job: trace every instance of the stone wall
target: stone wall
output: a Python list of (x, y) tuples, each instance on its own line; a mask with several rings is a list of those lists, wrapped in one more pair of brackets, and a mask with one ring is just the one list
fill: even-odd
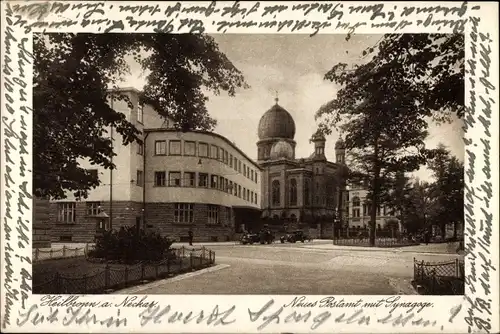
[(50, 208), (50, 204), (49, 200), (47, 200), (35, 197), (33, 201), (33, 216), (32, 220), (33, 224), (33, 237), (32, 248), (51, 248), (51, 240), (52, 226), (49, 212)]

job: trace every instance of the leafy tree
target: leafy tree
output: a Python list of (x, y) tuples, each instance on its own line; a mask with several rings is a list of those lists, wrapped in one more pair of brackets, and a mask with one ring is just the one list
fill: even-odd
[(437, 152), (432, 160), (429, 161), (428, 166), (433, 173), (435, 181), (431, 186), (432, 195), (434, 198), (435, 204), (431, 216), (432, 222), (440, 227), (442, 235), (445, 236), (445, 226), (451, 222), (454, 226), (454, 237), (457, 238), (457, 230), (458, 224), (463, 223), (464, 207), (464, 167), (462, 163), (446, 149), (443, 145), (439, 145)]
[(404, 69), (396, 60), (381, 59), (348, 69), (346, 64), (337, 64), (326, 74), (325, 78), (343, 86), (336, 94), (336, 98), (322, 106), (315, 116), (322, 119), (320, 129), (327, 134), (331, 133), (332, 128), (336, 128), (345, 134), (346, 149), (349, 153), (349, 166), (353, 172), (352, 177), (368, 185), (368, 203), (371, 207), (370, 218), (370, 244), (375, 245), (375, 225), (377, 210), (382, 201), (381, 197), (385, 190), (385, 181), (396, 173), (414, 171), (425, 160), (427, 152), (424, 145), (424, 140), (427, 135), (427, 123), (425, 119), (427, 112), (422, 104), (416, 103), (420, 92), (413, 88), (413, 84), (401, 79)]
[(143, 70), (150, 72), (141, 100), (151, 104), (161, 116), (172, 118), (178, 128), (184, 131), (195, 129), (212, 130), (216, 123), (209, 115), (206, 106), (207, 99), (203, 89), (219, 94), (222, 90), (233, 96), (239, 87), (247, 87), (242, 74), (219, 49), (212, 37), (204, 35), (180, 34), (65, 34), (34, 34), (34, 41), (34, 153), (33, 158), (35, 195), (56, 198), (64, 198), (66, 190), (74, 191), (78, 195), (86, 197), (88, 191), (99, 184), (99, 180), (77, 164), (79, 159), (89, 159), (91, 163), (109, 169), (115, 168), (112, 162), (113, 146), (106, 129), (111, 126), (122, 136), (124, 145), (139, 140), (138, 132), (134, 125), (125, 119), (124, 115), (113, 110), (107, 103), (112, 94), (114, 99), (130, 101), (125, 97), (112, 92), (129, 69), (126, 57), (132, 55), (140, 64)]

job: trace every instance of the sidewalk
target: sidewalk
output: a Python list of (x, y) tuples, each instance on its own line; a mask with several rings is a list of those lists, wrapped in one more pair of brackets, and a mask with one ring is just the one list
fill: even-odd
[(301, 248), (307, 248), (321, 250), (338, 250), (361, 251), (371, 251), (375, 252), (379, 251), (384, 252), (405, 252), (427, 254), (448, 254), (461, 255), (455, 251), (458, 247), (458, 243), (449, 244), (445, 243), (435, 244), (431, 244), (427, 245), (423, 244), (413, 246), (399, 247), (372, 247), (350, 246), (333, 245), (330, 240), (330, 244), (310, 245), (306, 245)]

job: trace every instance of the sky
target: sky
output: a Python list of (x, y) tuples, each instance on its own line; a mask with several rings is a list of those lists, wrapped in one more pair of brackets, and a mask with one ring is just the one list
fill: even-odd
[[(344, 34), (317, 35), (312, 38), (308, 35), (292, 34), (283, 35), (267, 34), (252, 35), (248, 34), (222, 34), (213, 36), (221, 50), (243, 74), (250, 88), (238, 90), (234, 98), (222, 93), (219, 97), (208, 93), (209, 100), (207, 107), (210, 115), (218, 121), (215, 131), (233, 142), (253, 159), (257, 158), (257, 129), (260, 118), (273, 105), (277, 94), (281, 106), (288, 110), (294, 119), (296, 126), (296, 158), (307, 157), (313, 152), (313, 144), (308, 141), (318, 126), (314, 116), (321, 105), (333, 99), (339, 87), (329, 81), (324, 80), (324, 75), (337, 63), (357, 64), (367, 60), (361, 58), (362, 51), (368, 47), (373, 46), (380, 40), (381, 35), (355, 35), (347, 42)], [(438, 125), (430, 123), (426, 147), (433, 148), (442, 143), (463, 162), (464, 150), (462, 123), (458, 119), (450, 124)], [(141, 72), (138, 64), (131, 63), (131, 74), (124, 79), (123, 86), (143, 89), (146, 74)], [(334, 144), (339, 135), (334, 131), (327, 139), (325, 153), (328, 160), (335, 161)], [(422, 180), (431, 180), (430, 171), (423, 167), (412, 174)]]

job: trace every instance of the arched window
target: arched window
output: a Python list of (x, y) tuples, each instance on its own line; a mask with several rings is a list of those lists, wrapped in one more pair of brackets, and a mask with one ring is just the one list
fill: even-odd
[(272, 204), (275, 205), (279, 205), (280, 203), (280, 183), (278, 180), (274, 180), (272, 183)]
[(359, 207), (360, 205), (360, 201), (359, 197), (355, 196), (357, 197), (353, 197), (352, 201), (353, 205), (353, 207)]
[(310, 205), (310, 183), (308, 179), (305, 179), (304, 186), (304, 201), (305, 205)]
[(290, 205), (293, 206), (297, 205), (297, 182), (294, 178), (290, 180)]

